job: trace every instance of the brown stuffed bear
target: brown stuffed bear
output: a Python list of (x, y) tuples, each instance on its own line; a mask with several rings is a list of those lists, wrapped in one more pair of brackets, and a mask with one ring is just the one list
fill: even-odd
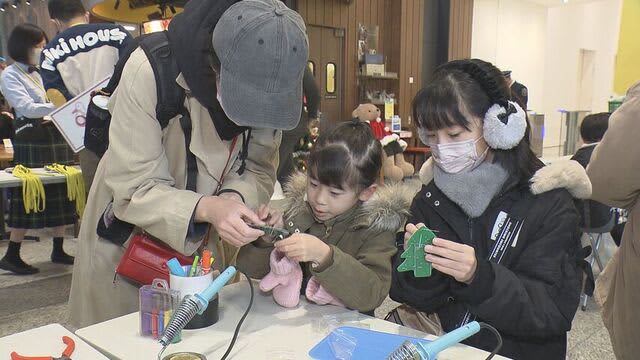
[(393, 181), (399, 181), (406, 177), (412, 176), (414, 172), (414, 167), (405, 161), (403, 153), (407, 145), (397, 134), (392, 134), (380, 118), (381, 112), (379, 108), (373, 104), (360, 104), (352, 113), (353, 118), (357, 118), (361, 121), (367, 122), (371, 127), (373, 132), (377, 139), (381, 141), (386, 155), (383, 159), (383, 172), (385, 177)]

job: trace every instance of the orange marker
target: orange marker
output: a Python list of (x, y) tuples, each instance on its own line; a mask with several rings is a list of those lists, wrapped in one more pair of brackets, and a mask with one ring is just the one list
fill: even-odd
[(202, 264), (201, 269), (203, 274), (207, 274), (210, 272), (211, 268), (211, 253), (208, 249), (204, 249), (206, 250), (203, 250), (202, 260)]

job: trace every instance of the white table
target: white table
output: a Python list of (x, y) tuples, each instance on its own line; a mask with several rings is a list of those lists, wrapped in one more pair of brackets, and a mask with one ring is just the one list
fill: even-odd
[[(53, 172), (48, 172), (43, 168), (31, 168), (32, 172), (37, 173), (46, 173), (52, 175), (38, 175), (43, 184), (63, 183), (67, 181), (65, 175)], [(0, 189), (5, 188), (19, 187), (22, 186), (22, 179), (14, 176), (13, 174), (9, 173), (3, 169), (4, 170), (0, 170)], [(3, 216), (0, 219), (0, 237), (6, 232), (5, 228), (4, 215), (5, 210), (4, 207), (4, 197), (1, 191), (0, 193), (0, 212)], [(80, 170), (78, 166), (75, 167)]]
[[(348, 314), (348, 310), (332, 306), (321, 306), (307, 303), (303, 298), (297, 309), (285, 309), (274, 303), (270, 295), (261, 294), (254, 282), (256, 292), (253, 306), (242, 327), (239, 337), (229, 358), (234, 360), (279, 359), (308, 359), (308, 351), (327, 335), (327, 326), (317, 326), (324, 315), (339, 314)], [(169, 346), (163, 356), (180, 351), (190, 351), (204, 354), (208, 359), (220, 359), (227, 347), (237, 323), (249, 302), (249, 288), (245, 281), (222, 288), (220, 295), (219, 322), (205, 329), (183, 331), (181, 342)], [(155, 340), (139, 336), (139, 313), (133, 313), (78, 330), (76, 334), (112, 358), (119, 359), (156, 359), (161, 347)], [(373, 330), (397, 334), (433, 339), (434, 337), (375, 318), (359, 315), (360, 324), (367, 325)], [(485, 359), (489, 353), (468, 346), (458, 345), (441, 353), (439, 360), (456, 359)]]
[(72, 360), (96, 360), (107, 359), (106, 357), (83, 341), (83, 340), (59, 324), (48, 325), (0, 338), (0, 359), (10, 359), (11, 352), (16, 351), (19, 355), (26, 356), (47, 356), (60, 357), (66, 346), (62, 340), (62, 336), (67, 336), (73, 339), (75, 343), (75, 349), (71, 356)]
[[(66, 180), (65, 175), (53, 172), (48, 172), (42, 168), (31, 168), (32, 172), (37, 173), (46, 173), (52, 175), (38, 175), (43, 184), (63, 183), (67, 181)], [(22, 179), (14, 176), (13, 174), (9, 173), (4, 170), (0, 170), (0, 188), (17, 187), (22, 186)], [(75, 167), (79, 170), (79, 167)]]

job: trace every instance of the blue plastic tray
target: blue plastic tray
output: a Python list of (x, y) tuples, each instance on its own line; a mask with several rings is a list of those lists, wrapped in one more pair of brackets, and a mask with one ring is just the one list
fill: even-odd
[(344, 357), (353, 360), (368, 360), (385, 359), (388, 355), (394, 351), (406, 340), (425, 342), (430, 342), (429, 340), (405, 336), (374, 331), (360, 328), (348, 327), (339, 327), (318, 343), (315, 347), (310, 350), (309, 354), (313, 359), (322, 360), (334, 360), (341, 357), (336, 357), (335, 349), (338, 344), (338, 351), (343, 350), (349, 350), (349, 345), (348, 341), (342, 341), (340, 334), (346, 334), (351, 339), (355, 339), (355, 347), (351, 347), (352, 352), (350, 357)]

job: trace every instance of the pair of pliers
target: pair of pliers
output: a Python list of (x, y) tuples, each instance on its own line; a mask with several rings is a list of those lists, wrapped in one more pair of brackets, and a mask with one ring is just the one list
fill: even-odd
[(66, 349), (65, 349), (60, 357), (47, 356), (35, 357), (30, 357), (18, 355), (15, 351), (11, 353), (11, 359), (14, 360), (71, 360), (71, 355), (75, 349), (75, 343), (73, 339), (67, 336), (63, 336), (62, 339), (63, 343), (67, 345)]
[(249, 224), (249, 227), (259, 230), (263, 231), (267, 237), (271, 238), (272, 242), (279, 241), (277, 240), (282, 240), (290, 236), (289, 230), (263, 225), (259, 225)]

